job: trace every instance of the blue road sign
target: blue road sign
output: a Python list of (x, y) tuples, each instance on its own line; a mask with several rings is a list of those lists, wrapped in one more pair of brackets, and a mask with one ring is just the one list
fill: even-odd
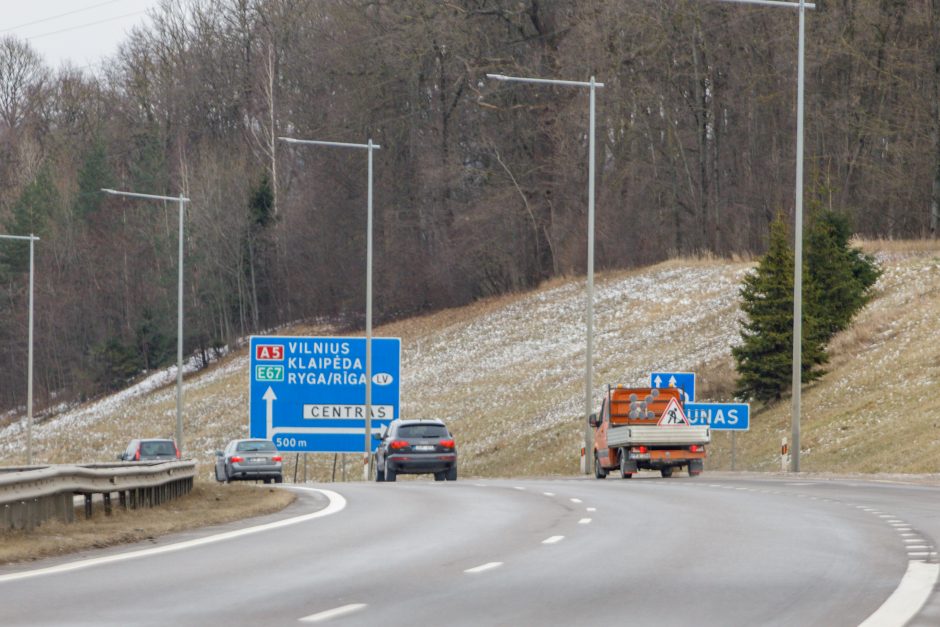
[[(315, 452), (364, 452), (365, 444), (366, 338), (324, 337), (251, 336), (250, 343), (249, 437), (271, 439), (280, 451)], [(400, 338), (372, 338), (372, 430), (376, 431), (399, 416), (400, 378)], [(369, 448), (375, 449), (378, 441), (372, 440)]]
[(695, 373), (681, 372), (653, 372), (650, 376), (650, 387), (661, 388), (675, 387), (681, 389), (685, 394), (684, 402), (688, 403), (695, 400)]
[(744, 431), (749, 430), (749, 404), (743, 403), (685, 403), (684, 411), (692, 426), (710, 426), (712, 430), (731, 430)]

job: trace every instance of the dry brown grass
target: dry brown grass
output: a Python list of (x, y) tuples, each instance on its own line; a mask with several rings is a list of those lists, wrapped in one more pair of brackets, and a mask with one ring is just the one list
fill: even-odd
[(294, 501), (295, 495), (285, 490), (237, 484), (224, 485), (197, 480), (191, 493), (156, 507), (122, 511), (114, 499), (112, 516), (106, 516), (101, 503), (96, 503), (92, 519), (85, 519), (83, 507), (76, 510), (76, 522), (70, 524), (50, 520), (32, 531), (0, 531), (0, 564), (29, 561), (90, 549), (94, 549), (141, 541), (184, 530), (218, 524), (279, 511)]

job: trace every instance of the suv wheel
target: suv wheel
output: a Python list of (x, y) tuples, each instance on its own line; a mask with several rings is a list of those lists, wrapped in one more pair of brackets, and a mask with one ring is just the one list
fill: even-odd
[(433, 473), (434, 475), (434, 480), (437, 481), (444, 481), (445, 479), (446, 472), (444, 471), (440, 471), (442, 472), (437, 472)]
[(376, 466), (376, 471), (375, 482), (385, 482), (385, 472), (384, 467), (380, 467), (377, 463)]
[(392, 468), (388, 467), (387, 461), (386, 463), (385, 472), (385, 480), (389, 482), (396, 482), (397, 472)]
[(446, 480), (451, 481), (457, 481), (457, 467), (455, 466), (446, 471), (445, 476)]

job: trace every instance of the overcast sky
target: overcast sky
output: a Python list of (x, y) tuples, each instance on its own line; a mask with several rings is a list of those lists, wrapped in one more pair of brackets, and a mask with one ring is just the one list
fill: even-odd
[(27, 39), (33, 48), (42, 55), (49, 66), (56, 69), (69, 60), (77, 67), (94, 66), (103, 58), (117, 53), (118, 44), (123, 41), (134, 26), (148, 23), (147, 10), (158, 5), (160, 0), (0, 0), (0, 35), (14, 34), (18, 37)]

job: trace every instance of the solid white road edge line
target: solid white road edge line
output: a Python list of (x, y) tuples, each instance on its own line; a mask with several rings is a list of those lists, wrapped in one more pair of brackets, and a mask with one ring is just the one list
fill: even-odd
[(364, 609), (368, 605), (359, 603), (361, 604), (350, 604), (310, 615), (299, 619), (298, 622), (309, 623), (321, 622), (349, 614)]
[(311, 491), (321, 493), (329, 499), (329, 506), (316, 512), (274, 522), (173, 544), (134, 551), (102, 557), (82, 560), (50, 567), (8, 574), (0, 576), (0, 583), (34, 577), (68, 572), (94, 566), (154, 555), (178, 551), (296, 524), (337, 513), (345, 508), (347, 500), (339, 494), (330, 490), (300, 487), (295, 487), (291, 489)]
[(504, 562), (489, 562), (475, 567), (464, 570), (465, 573), (473, 574), (482, 572), (496, 568), (500, 567)]
[(889, 598), (867, 619), (859, 627), (901, 627), (917, 614), (926, 602), (931, 593), (940, 573), (940, 564), (929, 564), (922, 562), (911, 561), (899, 585)]

